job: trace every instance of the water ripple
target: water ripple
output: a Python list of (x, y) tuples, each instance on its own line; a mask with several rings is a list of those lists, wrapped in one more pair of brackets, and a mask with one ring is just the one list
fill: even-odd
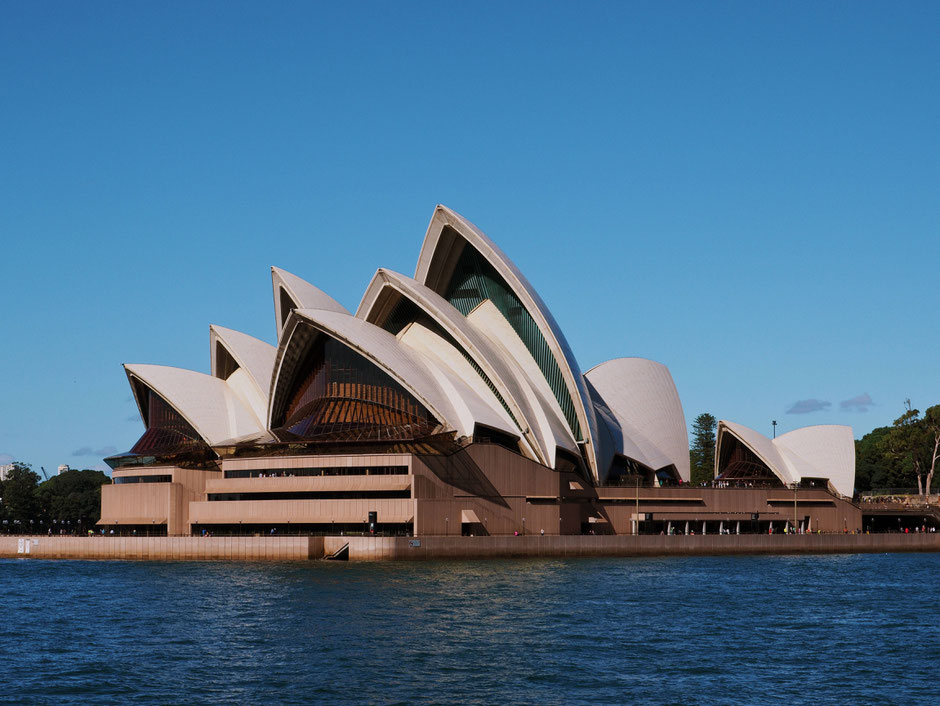
[(929, 703), (940, 650), (935, 639), (939, 611), (930, 594), (940, 569), (940, 556), (915, 554), (805, 557), (732, 557), (357, 564), (330, 562), (290, 563), (161, 563), (0, 560), (0, 685), (0, 704), (169, 703), (521, 703), (544, 704), (644, 702), (669, 704), (814, 703)]

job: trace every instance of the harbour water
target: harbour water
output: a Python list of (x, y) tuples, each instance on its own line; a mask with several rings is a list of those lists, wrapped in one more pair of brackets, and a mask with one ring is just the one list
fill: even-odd
[(671, 558), (379, 563), (107, 562), (0, 560), (0, 703), (479, 703), (569, 704), (574, 703), (936, 703), (938, 687), (940, 612), (935, 596), (940, 570), (939, 554), (689, 557)]

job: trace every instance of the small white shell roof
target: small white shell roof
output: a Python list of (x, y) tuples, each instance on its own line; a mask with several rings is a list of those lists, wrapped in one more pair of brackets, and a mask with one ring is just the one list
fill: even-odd
[[(729, 433), (736, 437), (756, 454), (784, 484), (799, 483), (804, 477), (817, 478), (826, 478), (837, 492), (845, 496), (850, 496), (854, 493), (855, 467), (854, 435), (851, 427), (840, 425), (820, 425), (801, 428), (772, 439), (752, 429), (736, 423), (721, 420), (718, 424), (718, 444), (720, 448), (723, 433)], [(720, 459), (716, 453), (716, 469)]]
[[(232, 438), (263, 431), (263, 425), (230, 388), (226, 382), (210, 375), (180, 368), (158, 365), (128, 364), (124, 366), (129, 379), (136, 378), (155, 392), (185, 418), (210, 446)], [(143, 400), (138, 399), (137, 403), (144, 418)]]
[(348, 310), (332, 297), (313, 285), (297, 276), (278, 267), (272, 267), (272, 284), (278, 335), (279, 339), (282, 329), (282, 322), (286, 322), (287, 312), (282, 312), (280, 289), (284, 290), (296, 305), (296, 309), (320, 309), (349, 314)]
[[(717, 430), (717, 443), (720, 450), (723, 433), (730, 433), (736, 437), (756, 454), (785, 485), (798, 481), (792, 475), (789, 467), (773, 440), (758, 432), (746, 426), (724, 420), (719, 420)], [(719, 461), (719, 454), (716, 452), (716, 468)]]
[(442, 267), (450, 264), (435, 258), (444, 228), (448, 226), (454, 230), (485, 258), (506, 282), (523, 304), (536, 323), (549, 346), (563, 376), (578, 419), (582, 435), (589, 446), (587, 456), (592, 474), (598, 479), (597, 462), (593, 446), (596, 433), (596, 422), (590, 399), (576, 360), (561, 330), (550, 311), (534, 288), (516, 266), (499, 247), (472, 223), (447, 207), (438, 204), (431, 219), (419, 257), (415, 275), (417, 281), (435, 288), (430, 282), (437, 281), (439, 272), (432, 271), (432, 266)]
[(598, 365), (585, 374), (613, 416), (622, 437), (617, 440), (617, 430), (610, 429), (614, 443), (620, 442), (621, 447), (618, 452), (655, 470), (673, 464), (683, 480), (688, 481), (690, 477), (690, 464), (687, 431), (682, 405), (673, 379), (667, 367), (654, 361), (638, 358), (619, 358)]
[(270, 389), (273, 369), (277, 351), (275, 346), (247, 334), (234, 330), (215, 325), (210, 325), (210, 357), (212, 374), (218, 378), (217, 343), (221, 343), (232, 356), (239, 366), (247, 371), (266, 401)]
[[(424, 360), (387, 331), (356, 317), (338, 312), (314, 309), (294, 310), (283, 329), (289, 338), (281, 343), (275, 374), (278, 378), (282, 373), (281, 365), (286, 349), (291, 346), (290, 335), (299, 323), (308, 322), (317, 329), (357, 351), (387, 373), (418, 399), (444, 426), (455, 430), (462, 436), (472, 435), (474, 420), (467, 415), (481, 414), (488, 406), (480, 400), (459, 380), (446, 381), (441, 378), (446, 375), (442, 369)], [(502, 428), (503, 424), (487, 415), (485, 419), (476, 419), (481, 423)], [(272, 424), (272, 417), (279, 400), (272, 398), (268, 416), (268, 424)], [(276, 381), (274, 385), (275, 394), (288, 394), (279, 392)], [(451, 402), (456, 394), (460, 399)]]
[(853, 496), (854, 490), (856, 457), (853, 431), (851, 427), (843, 425), (817, 425), (798, 429), (777, 437), (775, 444), (784, 450), (784, 454), (794, 470), (801, 477), (818, 477), (827, 478), (837, 492), (845, 496)]
[[(416, 305), (449, 334), (488, 376), (510, 408), (540, 461), (553, 466), (556, 446), (561, 444), (567, 448), (575, 448), (567, 428), (559, 428), (556, 435), (546, 421), (546, 415), (538, 412), (530, 400), (538, 398), (533, 390), (529, 389), (523, 373), (512, 361), (465, 317), (438, 293), (409, 277), (386, 269), (379, 269), (368, 287), (356, 315), (370, 322), (375, 320), (382, 292), (389, 288), (398, 292)], [(520, 430), (512, 425), (512, 433), (517, 434)]]

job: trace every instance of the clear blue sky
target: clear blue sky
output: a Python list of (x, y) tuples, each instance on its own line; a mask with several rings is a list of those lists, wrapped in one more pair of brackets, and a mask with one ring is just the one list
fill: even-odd
[(512, 257), (540, 292), (562, 327), (584, 371), (614, 356), (647, 356), (670, 366), (689, 421), (704, 410), (769, 433), (822, 422), (851, 424), (857, 437), (896, 418), (906, 397), (922, 409), (940, 401), (937, 285), (940, 245), (940, 2), (278, 3), (7, 2), (0, 6), (0, 333), (0, 459), (95, 468), (107, 452), (128, 450), (142, 430), (121, 363), (157, 363), (209, 371), (208, 325), (215, 323), (275, 341), (269, 266), (279, 265), (316, 284), (353, 310), (376, 268), (385, 266), (411, 275), (433, 205), (443, 202), (476, 223)]

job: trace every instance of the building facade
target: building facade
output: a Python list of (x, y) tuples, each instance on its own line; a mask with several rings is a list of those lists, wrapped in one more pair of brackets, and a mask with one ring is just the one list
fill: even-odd
[[(792, 443), (774, 456), (753, 451), (757, 444), (737, 426), (723, 423), (718, 443), (750, 449), (767, 467), (759, 487), (721, 482), (722, 488), (689, 488), (689, 450), (683, 407), (667, 367), (638, 358), (618, 358), (582, 372), (559, 326), (534, 288), (506, 255), (468, 220), (438, 205), (427, 230), (413, 277), (378, 269), (354, 314), (311, 284), (284, 270), (271, 268), (277, 345), (229, 329), (210, 325), (210, 373), (136, 363), (124, 366), (146, 430), (129, 452), (106, 459), (113, 469), (113, 484), (102, 489), (102, 525), (123, 533), (171, 534), (299, 533), (470, 534), (621, 534), (641, 531), (702, 532), (768, 530), (772, 524), (835, 529), (856, 523), (842, 495), (854, 480), (854, 464), (833, 466), (831, 444), (844, 445), (842, 435), (790, 434)], [(796, 476), (832, 481), (801, 490), (810, 515), (782, 507), (783, 491)]]

